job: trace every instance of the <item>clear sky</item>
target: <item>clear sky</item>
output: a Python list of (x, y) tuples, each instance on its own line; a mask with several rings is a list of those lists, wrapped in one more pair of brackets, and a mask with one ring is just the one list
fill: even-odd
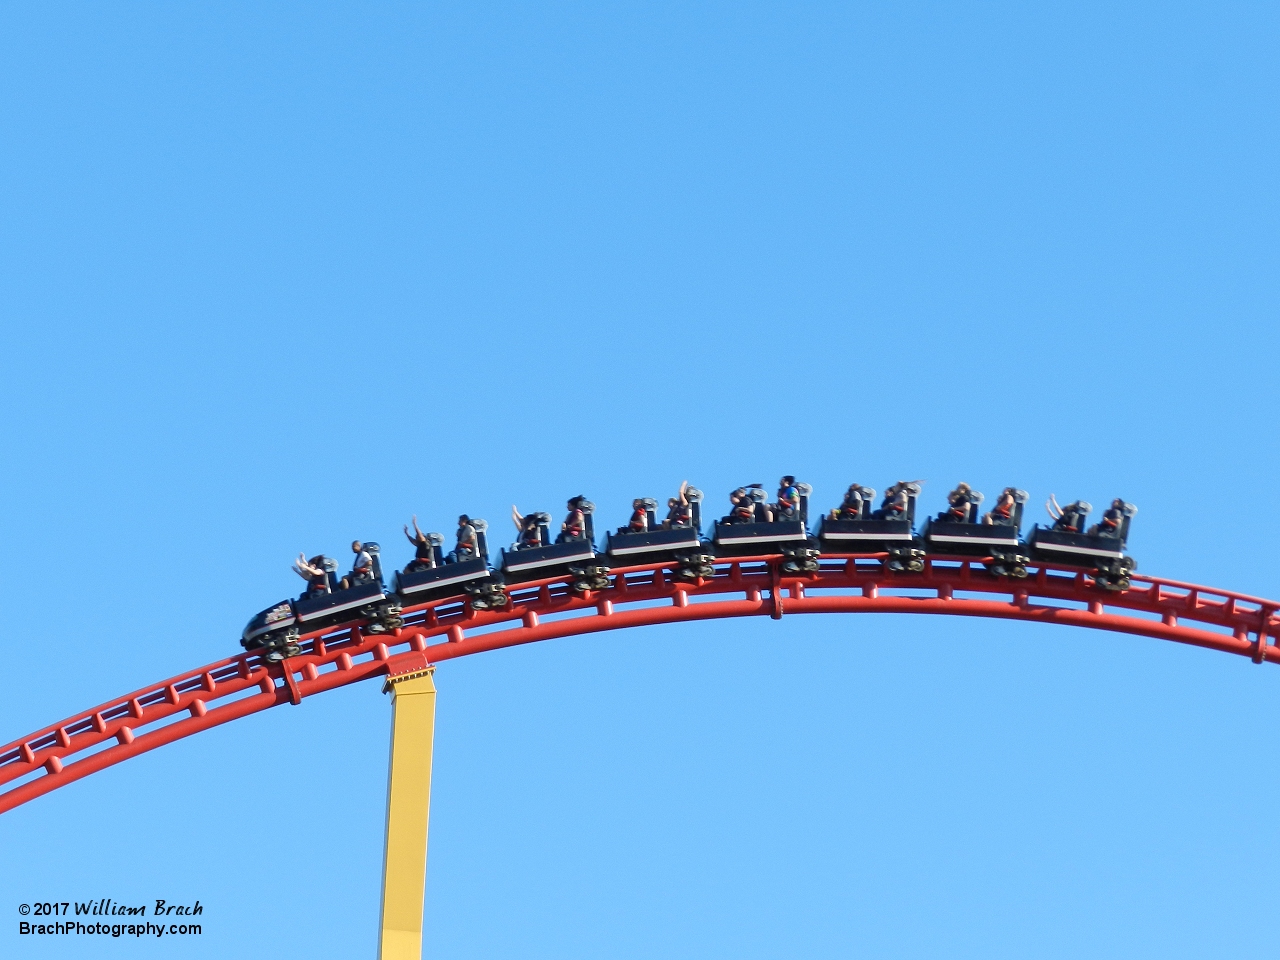
[[(248, 616), (299, 588), (290, 559), (377, 538), (397, 565), (411, 555), (399, 532), (412, 513), (438, 531), (464, 510), (507, 535), (509, 506), (552, 510), (582, 492), (616, 525), (634, 496), (665, 496), (687, 478), (720, 507), (732, 486), (796, 473), (827, 508), (848, 483), (924, 477), (928, 510), (960, 479), (991, 495), (1004, 485), (1100, 503), (1119, 495), (1140, 505), (1130, 546), (1145, 572), (1277, 597), (1277, 578), (1277, 24), (1275, 4), (1169, 4), (26, 4), (0, 11), (0, 426), (5, 574), (0, 580), (0, 742), (178, 672), (234, 654)], [(1275, 950), (1269, 903), (1279, 883), (1280, 670), (1147, 639), (1024, 624), (900, 617), (792, 618), (643, 629), (536, 645), (441, 666), (426, 924), (431, 958), (1261, 957)], [(372, 957), (377, 919), (390, 704), (369, 682), (231, 724), (117, 766), (0, 817), (0, 955), (25, 957)], [(18, 938), (18, 903), (99, 898), (203, 903), (203, 936), (158, 944)]]

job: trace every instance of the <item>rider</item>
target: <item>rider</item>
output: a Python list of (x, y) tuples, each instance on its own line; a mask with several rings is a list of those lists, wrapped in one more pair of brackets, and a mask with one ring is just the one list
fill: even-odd
[(588, 501), (581, 495), (567, 501), (568, 514), (556, 539), (557, 543), (582, 540), (586, 540), (586, 517), (583, 505)]
[(330, 590), (324, 555), (318, 555), (308, 560), (300, 552), (298, 560), (294, 562), (292, 569), (308, 583), (304, 596), (309, 597), (329, 592)]
[(408, 526), (404, 525), (404, 532), (407, 538), (415, 547), (415, 558), (405, 568), (405, 573), (412, 573), (433, 568), (435, 564), (435, 556), (434, 547), (429, 538), (419, 529), (415, 514), (412, 519), (414, 533), (410, 534)]
[(831, 510), (831, 520), (857, 520), (861, 518), (863, 506), (866, 500), (866, 488), (857, 483), (852, 483), (847, 490), (840, 507)]
[(618, 533), (645, 533), (648, 529), (648, 512), (644, 499), (638, 498), (633, 500), (633, 510), (627, 526), (619, 529)]
[(351, 572), (340, 582), (341, 589), (348, 589), (352, 587), (372, 582), (374, 578), (372, 557), (361, 542), (357, 540), (352, 542), (351, 547), (352, 551), (355, 555)]
[(1055, 521), (1053, 529), (1063, 532), (1072, 533), (1079, 533), (1085, 512), (1082, 508), (1081, 501), (1077, 500), (1063, 507), (1058, 504), (1052, 492), (1046, 504), (1046, 508), (1050, 515)]
[(756, 503), (750, 492), (760, 485), (753, 484), (749, 487), (740, 487), (734, 490), (729, 496), (732, 506), (730, 514), (725, 518), (725, 522), (730, 524), (737, 523), (747, 523), (755, 521)]
[(772, 520), (781, 521), (799, 519), (800, 494), (795, 484), (795, 476), (786, 475), (781, 478), (777, 496), (778, 500), (772, 507)]
[(517, 508), (513, 504), (512, 509), (512, 519), (518, 531), (517, 549), (529, 549), (542, 546), (542, 535), (539, 520), (539, 515), (536, 513), (525, 516), (520, 514)]
[(1111, 537), (1119, 537), (1121, 528), (1124, 518), (1124, 511), (1127, 504), (1122, 499), (1117, 498), (1112, 501), (1111, 505), (1103, 514), (1099, 523), (1090, 528), (1088, 532), (1090, 536)]
[(945, 522), (966, 522), (969, 514), (969, 508), (972, 498), (972, 490), (966, 482), (960, 482), (956, 488), (948, 494), (949, 509), (938, 515), (938, 520)]
[(668, 513), (662, 525), (665, 530), (675, 527), (686, 527), (692, 525), (692, 510), (686, 494), (689, 485), (687, 481), (683, 481), (681, 485), (677, 496), (668, 498)]
[(1003, 525), (1012, 525), (1014, 521), (1014, 516), (1016, 505), (1015, 488), (1006, 487), (999, 496), (993, 509), (984, 515), (982, 522), (988, 525), (998, 524)]
[(879, 520), (907, 520), (910, 490), (913, 482), (899, 481), (891, 486), (885, 491), (881, 507), (872, 514), (873, 518)]
[(460, 563), (474, 559), (480, 555), (477, 532), (468, 515), (464, 514), (459, 516), (455, 548), (445, 558), (446, 563)]

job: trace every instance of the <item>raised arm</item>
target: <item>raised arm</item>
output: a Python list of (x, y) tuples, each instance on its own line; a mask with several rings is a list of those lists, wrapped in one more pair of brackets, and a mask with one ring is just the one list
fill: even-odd
[(1056, 500), (1056, 497), (1051, 493), (1049, 498), (1046, 502), (1045, 506), (1047, 511), (1052, 518), (1056, 520), (1062, 516), (1063, 512)]
[(513, 522), (518, 531), (523, 529), (522, 523), (523, 517), (518, 510), (516, 506), (513, 503), (511, 514)]
[(680, 486), (678, 495), (680, 503), (686, 506), (688, 502), (686, 494), (689, 487), (688, 480), (683, 480)]
[[(926, 481), (920, 480), (904, 481), (900, 480), (896, 484), (897, 494), (905, 499), (913, 486), (917, 487)], [(887, 490), (886, 496), (889, 494)]]
[(412, 515), (412, 520), (414, 535), (410, 537), (407, 525), (405, 528), (405, 533), (412, 543), (416, 545), (424, 542), (426, 538), (420, 529), (417, 523), (416, 515)]

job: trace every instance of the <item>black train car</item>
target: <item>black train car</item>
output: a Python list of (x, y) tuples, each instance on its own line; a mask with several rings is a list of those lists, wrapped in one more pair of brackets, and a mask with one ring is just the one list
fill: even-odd
[(372, 560), (373, 581), (341, 589), (337, 573), (337, 562), (331, 558), (324, 558), (327, 580), (326, 591), (318, 593), (304, 592), (297, 600), (285, 600), (255, 615), (246, 626), (242, 634), (241, 645), (247, 650), (263, 648), (267, 662), (278, 662), (301, 651), (297, 641), (302, 631), (309, 632), (364, 618), (370, 620), (371, 632), (382, 632), (402, 626), (400, 600), (385, 587), (380, 560), (380, 548), (377, 543), (368, 542), (363, 545)]
[[(887, 503), (878, 511), (872, 511), (871, 504), (877, 494), (873, 488), (864, 488), (860, 516), (856, 519), (841, 519), (831, 516), (823, 516), (818, 528), (818, 542), (823, 553), (889, 553), (889, 558), (885, 561), (888, 569), (896, 571), (909, 570), (918, 572), (923, 569), (923, 544), (913, 531), (917, 501), (921, 488), (919, 483), (909, 482), (901, 485), (906, 497), (906, 507), (900, 519), (884, 519)], [(886, 501), (893, 492), (892, 488), (886, 495)]]
[(474, 609), (481, 610), (506, 606), (507, 598), (502, 588), (502, 578), (489, 567), (487, 538), (487, 522), (481, 518), (469, 521), (475, 530), (479, 555), (465, 560), (451, 560), (442, 553), (443, 536), (438, 533), (428, 533), (433, 555), (432, 564), (429, 568), (403, 571), (396, 575), (396, 591), (405, 606), (443, 599), (454, 595), (467, 596)]
[[(1118, 514), (1114, 531), (1103, 522), (1087, 532), (1083, 529), (1076, 531), (1064, 530), (1036, 525), (1028, 538), (1028, 548), (1035, 559), (1072, 565), (1093, 567), (1096, 581), (1102, 586), (1116, 591), (1128, 589), (1130, 585), (1129, 576), (1137, 567), (1137, 562), (1125, 554), (1131, 521), (1138, 511), (1136, 505), (1117, 499), (1108, 512), (1114, 511)], [(1087, 503), (1080, 503), (1080, 527), (1091, 508)]]
[(500, 570), (504, 581), (509, 584), (524, 582), (567, 574), (573, 576), (571, 587), (578, 592), (593, 589), (602, 589), (608, 586), (608, 569), (607, 558), (595, 549), (593, 524), (594, 504), (584, 500), (580, 505), (584, 515), (584, 534), (582, 538), (564, 540), (558, 543), (550, 542), (549, 528), (551, 516), (543, 511), (535, 513), (541, 534), (541, 546), (529, 547), (513, 544), (512, 548), (502, 550)]
[(743, 488), (752, 503), (750, 518), (739, 518), (733, 513), (714, 524), (712, 543), (716, 557), (753, 556), (777, 553), (784, 554), (783, 571), (790, 573), (817, 570), (819, 552), (817, 541), (811, 538), (807, 529), (809, 499), (813, 489), (808, 483), (795, 483), (799, 501), (796, 518), (784, 520), (765, 520), (766, 493), (763, 488), (755, 484)]
[(646, 530), (638, 532), (623, 528), (606, 536), (606, 555), (608, 563), (615, 567), (677, 560), (680, 564), (678, 573), (688, 576), (712, 576), (711, 557), (701, 539), (701, 503), (704, 495), (697, 488), (687, 488), (684, 494), (689, 503), (689, 523), (664, 527), (656, 518), (657, 501), (652, 498), (642, 498), (646, 516)]
[(982, 493), (969, 491), (967, 516), (961, 520), (946, 519), (950, 512), (928, 520), (923, 533), (927, 552), (934, 554), (991, 557), (988, 569), (999, 575), (1026, 577), (1025, 563), (1029, 560), (1019, 534), (1024, 507), (1028, 497), (1025, 491), (1014, 488), (1005, 489), (1014, 498), (1010, 515), (1002, 519), (993, 510), (991, 522), (979, 522), (979, 506), (983, 499)]

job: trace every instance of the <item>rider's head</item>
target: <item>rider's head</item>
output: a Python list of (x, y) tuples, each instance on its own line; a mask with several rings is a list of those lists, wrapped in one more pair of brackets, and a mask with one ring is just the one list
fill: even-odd
[(470, 519), (468, 515), (463, 514), (458, 517), (458, 525), (462, 526), (470, 523)]
[(363, 548), (363, 546), (361, 542), (357, 540), (354, 540), (351, 545), (352, 552), (357, 554), (361, 552)]
[(795, 477), (790, 475), (786, 475), (781, 478), (780, 483), (783, 486), (788, 486), (794, 484), (795, 480)]

